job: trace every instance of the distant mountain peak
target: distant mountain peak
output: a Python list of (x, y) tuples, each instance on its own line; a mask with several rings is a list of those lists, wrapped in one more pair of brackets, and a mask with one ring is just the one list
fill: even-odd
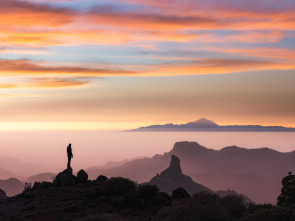
[(191, 122), (188, 123), (188, 124), (197, 126), (212, 127), (218, 127), (219, 125), (212, 121), (205, 118), (201, 118), (201, 119)]
[(212, 121), (205, 118), (201, 118), (201, 119), (183, 124), (175, 124), (171, 123), (162, 125), (153, 125), (142, 127), (136, 129), (130, 130), (133, 131), (295, 131), (295, 128), (279, 126), (272, 126), (250, 125), (219, 125)]

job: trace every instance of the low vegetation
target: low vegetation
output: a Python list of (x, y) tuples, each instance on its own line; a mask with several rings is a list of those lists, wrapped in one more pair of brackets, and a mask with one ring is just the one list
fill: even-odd
[(205, 192), (200, 192), (191, 196), (182, 188), (178, 188), (172, 193), (173, 197), (163, 192), (155, 185), (139, 185), (135, 182), (129, 179), (121, 177), (113, 177), (109, 179), (103, 176), (94, 181), (89, 180), (85, 183), (76, 183), (71, 186), (57, 186), (53, 183), (49, 182), (37, 182), (33, 185), (27, 184), (22, 194), (7, 199), (7, 200), (0, 202), (0, 213), (3, 220), (22, 220), (26, 219), (35, 220), (78, 220), (94, 221), (102, 220), (106, 221), (119, 220), (125, 221), (126, 220), (176, 221), (183, 220), (192, 221), (196, 220), (213, 221), (232, 221), (236, 220), (247, 221), (257, 221), (255, 220), (268, 221), (276, 220), (285, 221), (293, 221), (295, 216), (295, 197), (294, 193), (295, 185), (293, 173), (289, 173), (282, 181), (282, 190), (276, 205), (267, 204), (261, 205), (246, 202), (242, 196), (234, 195), (223, 197), (213, 193)]

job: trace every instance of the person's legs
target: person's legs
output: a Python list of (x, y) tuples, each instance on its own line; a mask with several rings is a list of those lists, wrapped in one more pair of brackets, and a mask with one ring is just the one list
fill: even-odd
[(71, 168), (70, 164), (71, 160), (71, 158), (72, 157), (68, 156), (68, 160), (67, 169), (70, 169)]

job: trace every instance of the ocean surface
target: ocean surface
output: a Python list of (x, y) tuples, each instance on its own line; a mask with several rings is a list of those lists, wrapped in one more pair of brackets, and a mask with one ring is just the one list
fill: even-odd
[(93, 166), (99, 166), (104, 164), (109, 161), (117, 161), (134, 158), (143, 157), (150, 157), (156, 154), (162, 154), (171, 150), (175, 142), (180, 141), (194, 141), (208, 148), (219, 150), (224, 147), (234, 145), (246, 148), (258, 148), (267, 147), (282, 152), (289, 152), (295, 150), (295, 132), (112, 132), (90, 131), (46, 131), (38, 132), (0, 132), (1, 139), (0, 144), (0, 156), (7, 156), (28, 163), (35, 164), (37, 168), (39, 167), (41, 172), (50, 171), (54, 172), (59, 171), (65, 168), (67, 158), (66, 155), (66, 148), (68, 143), (72, 143), (74, 157), (72, 161), (72, 165), (74, 169), (87, 168)]

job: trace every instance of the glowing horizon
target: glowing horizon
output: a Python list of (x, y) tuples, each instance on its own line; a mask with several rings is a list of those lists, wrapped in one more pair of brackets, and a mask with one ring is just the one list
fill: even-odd
[[(112, 122), (90, 121), (63, 121), (65, 122), (59, 121), (39, 121), (35, 122), (35, 121), (29, 122), (31, 121), (20, 122), (10, 121), (8, 122), (0, 122), (0, 131), (120, 131), (136, 129), (136, 128), (149, 126), (151, 125), (166, 124), (170, 123), (179, 124), (184, 124), (189, 122), (141, 122)], [(281, 125), (259, 124), (250, 124), (246, 122), (242, 123), (237, 123), (233, 124), (226, 121), (222, 123), (216, 123), (220, 126), (235, 125), (249, 125), (272, 126), (282, 126), (292, 128), (294, 125)]]

